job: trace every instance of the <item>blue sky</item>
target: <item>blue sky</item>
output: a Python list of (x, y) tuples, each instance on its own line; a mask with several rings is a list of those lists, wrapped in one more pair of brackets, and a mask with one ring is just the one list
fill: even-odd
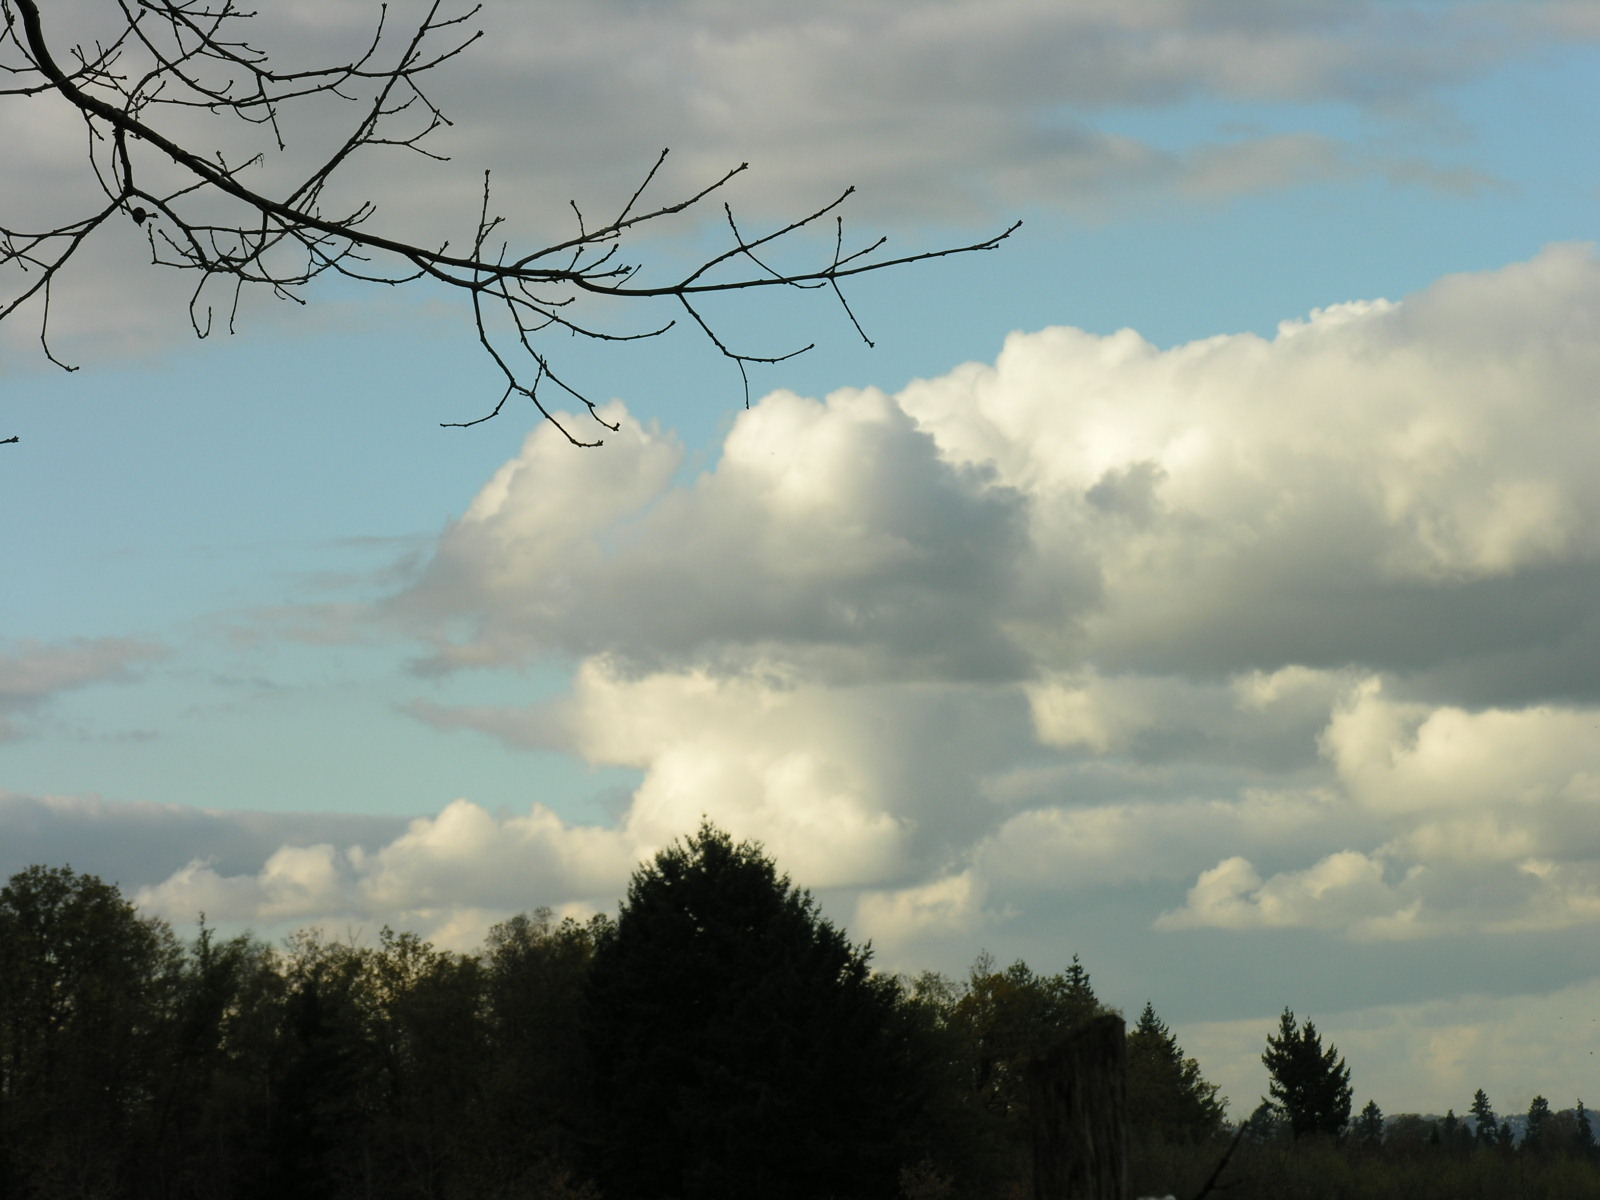
[[(736, 202), (747, 224), (777, 222), (853, 183), (849, 227), (909, 250), (969, 241), (1025, 219), (1002, 249), (862, 279), (849, 296), (877, 348), (863, 347), (836, 306), (778, 296), (737, 300), (721, 319), (754, 352), (818, 348), (756, 375), (747, 413), (735, 371), (690, 337), (627, 347), (561, 343), (561, 360), (625, 426), (602, 450), (575, 451), (520, 409), (468, 430), (439, 428), (490, 408), (499, 392), (451, 295), (322, 286), (305, 306), (250, 302), (233, 337), (188, 335), (183, 281), (152, 274), (133, 243), (93, 247), (57, 299), (55, 347), (82, 368), (69, 376), (42, 360), (27, 311), (0, 335), (0, 490), (0, 871), (62, 860), (113, 879), (182, 927), (198, 912), (266, 932), (403, 925), (463, 948), (519, 907), (611, 908), (636, 860), (709, 816), (768, 849), (890, 968), (961, 970), (981, 949), (1053, 970), (1079, 952), (1106, 999), (1134, 1012), (1148, 998), (1243, 1113), (1265, 1088), (1259, 1047), (1285, 1004), (1315, 1019), (1349, 1057), (1358, 1094), (1390, 1110), (1464, 1108), (1480, 1086), (1501, 1110), (1600, 1095), (1600, 724), (1595, 372), (1599, 365), (1600, 9), (1581, 3), (508, 4), (482, 14), (491, 35), (439, 77), (450, 165), (356, 162), (349, 186), (378, 195), (385, 227), (429, 237), (470, 220), (482, 167), (532, 245), (561, 231), (567, 198), (614, 205), (664, 144), (674, 147), (663, 195), (748, 159)], [(81, 186), (48, 99), (0, 109), (5, 212), (55, 207)], [(265, 34), (288, 55), (331, 54), (372, 16), (357, 0), (310, 9), (263, 5)]]

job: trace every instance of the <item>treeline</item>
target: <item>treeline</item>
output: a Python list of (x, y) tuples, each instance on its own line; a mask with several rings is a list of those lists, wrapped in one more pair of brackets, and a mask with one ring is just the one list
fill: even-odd
[[(1078, 959), (1056, 975), (980, 958), (964, 977), (887, 978), (755, 847), (707, 825), (636, 871), (617, 917), (556, 921), (546, 909), (496, 925), (478, 953), (458, 955), (389, 929), (364, 947), (302, 933), (279, 948), (206, 930), (182, 942), (164, 922), (141, 916), (113, 886), (64, 868), (30, 867), (0, 889), (0, 1198), (261, 1199), (688, 1200), (693, 1198), (974, 1200), (1032, 1195), (1026, 1064), (1103, 1007)], [(1452, 1131), (1418, 1148), (1394, 1139), (1301, 1133), (1261, 1116), (1226, 1166), (1227, 1196), (1595, 1196), (1600, 1190), (1591, 1154), (1460, 1143)], [(1128, 1104), (1134, 1195), (1196, 1195), (1228, 1150), (1230, 1133), (1216, 1092), (1148, 1004), (1128, 1038)], [(1498, 1183), (1495, 1191), (1418, 1187), (1419, 1163)]]

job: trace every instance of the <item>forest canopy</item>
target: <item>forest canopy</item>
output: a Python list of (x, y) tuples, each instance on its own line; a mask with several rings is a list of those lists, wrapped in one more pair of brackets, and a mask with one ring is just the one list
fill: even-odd
[[(1054, 975), (980, 955), (964, 977), (885, 975), (760, 848), (707, 824), (640, 866), (617, 913), (579, 921), (539, 909), (496, 924), (476, 953), (443, 951), (413, 934), (384, 929), (373, 944), (332, 941), (306, 930), (278, 946), (201, 927), (187, 943), (100, 879), (61, 867), (31, 866), (0, 888), (0, 1197), (442, 1197), (567, 1198), (760, 1195), (964, 1200), (1032, 1194), (1027, 1067), (1090, 1018), (1109, 1012), (1077, 957)], [(1128, 1133), (1134, 1194), (1197, 1194), (1225, 1165), (1231, 1196), (1459, 1196), (1483, 1182), (1495, 1196), (1594, 1196), (1600, 1173), (1587, 1110), (1555, 1110), (1539, 1096), (1516, 1137), (1479, 1090), (1468, 1119), (1384, 1116), (1370, 1103), (1346, 1136), (1295, 1126), (1290, 1111), (1267, 1102), (1247, 1124), (1229, 1127), (1223, 1101), (1148, 1002), (1128, 1038)]]

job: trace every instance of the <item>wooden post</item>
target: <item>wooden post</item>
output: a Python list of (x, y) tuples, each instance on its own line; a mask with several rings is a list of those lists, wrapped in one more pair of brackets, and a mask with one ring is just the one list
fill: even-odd
[(1034, 1200), (1125, 1200), (1127, 1181), (1126, 1116), (1127, 1069), (1125, 1027), (1121, 1017), (1109, 1013), (1090, 1020), (1046, 1054), (1030, 1061), (1028, 1078), (1034, 1145)]

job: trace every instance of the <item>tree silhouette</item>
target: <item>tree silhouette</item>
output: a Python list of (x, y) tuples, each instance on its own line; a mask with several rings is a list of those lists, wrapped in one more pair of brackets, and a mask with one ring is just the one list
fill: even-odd
[(160, 1075), (168, 999), (176, 983), (178, 948), (165, 924), (140, 917), (114, 886), (67, 868), (30, 867), (12, 877), (0, 891), (0, 1195), (119, 1195)]
[(1287, 1006), (1281, 1016), (1278, 1034), (1269, 1036), (1262, 1060), (1270, 1073), (1269, 1094), (1286, 1118), (1295, 1138), (1314, 1133), (1339, 1136), (1348, 1124), (1352, 1100), (1350, 1072), (1334, 1046), (1324, 1049), (1313, 1022), (1308, 1019), (1301, 1028)]
[(1352, 1126), (1352, 1132), (1359, 1143), (1364, 1146), (1375, 1149), (1382, 1145), (1384, 1129), (1384, 1117), (1381, 1109), (1375, 1101), (1369, 1099)]
[(1536, 1095), (1530, 1103), (1526, 1118), (1526, 1123), (1520, 1149), (1526, 1152), (1541, 1153), (1547, 1152), (1550, 1148), (1547, 1142), (1553, 1115), (1547, 1098), (1542, 1095)]
[(1128, 1121), (1133, 1130), (1184, 1139), (1201, 1139), (1216, 1133), (1222, 1126), (1225, 1106), (1217, 1100), (1218, 1086), (1206, 1082), (1195, 1059), (1186, 1057), (1171, 1031), (1158, 1017), (1148, 1001), (1135, 1028), (1128, 1035)]
[[(733, 349), (698, 306), (714, 293), (778, 287), (826, 290), (867, 340), (839, 285), (850, 277), (946, 255), (992, 249), (1018, 227), (967, 245), (891, 256), (882, 237), (848, 248), (839, 210), (850, 192), (761, 234), (747, 232), (724, 202), (724, 244), (686, 268), (641, 259), (639, 241), (679, 215), (706, 205), (749, 164), (739, 164), (694, 193), (664, 202), (642, 202), (668, 152), (664, 151), (612, 217), (593, 223), (573, 203), (574, 232), (547, 244), (515, 234), (493, 209), (488, 174), (462, 247), (410, 241), (375, 230), (377, 206), (371, 199), (335, 210), (323, 205), (330, 184), (356, 158), (375, 150), (407, 151), (442, 159), (423, 143), (447, 120), (425, 91), (427, 73), (462, 53), (482, 35), (466, 27), (479, 8), (449, 14), (434, 0), (417, 26), (395, 33), (383, 6), (365, 50), (349, 61), (327, 65), (281, 65), (250, 43), (240, 27), (253, 15), (228, 0), (122, 0), (120, 25), (107, 41), (62, 46), (53, 40), (37, 0), (0, 0), (0, 74), (13, 80), (0, 97), (55, 97), (82, 122), (98, 191), (77, 212), (36, 229), (0, 221), (0, 321), (38, 299), (43, 353), (62, 366), (48, 345), (51, 287), (69, 261), (110, 222), (128, 220), (144, 232), (154, 264), (199, 273), (189, 307), (194, 330), (203, 337), (213, 328), (213, 280), (230, 329), (246, 286), (297, 300), (307, 284), (326, 273), (389, 286), (426, 279), (467, 294), (475, 338), (496, 367), (506, 390), (485, 420), (518, 395), (559, 425), (540, 391), (545, 386), (582, 403), (602, 426), (596, 406), (558, 371), (548, 352), (552, 333), (619, 342), (660, 336), (682, 317), (739, 370), (749, 402), (748, 364), (781, 362), (811, 346), (763, 355)], [(286, 151), (292, 115), (320, 117), (332, 98), (350, 104), (347, 134), (291, 187), (264, 191), (245, 172)], [(771, 254), (803, 230), (826, 230), (832, 247), (798, 270), (776, 266)], [(640, 318), (620, 327), (602, 327), (581, 302), (598, 298), (624, 301)], [(85, 198), (61, 197), (55, 214), (68, 212)]]
[(742, 1195), (784, 1200), (891, 1194), (900, 1164), (900, 1131), (909, 1100), (902, 1089), (908, 1073), (897, 983), (869, 971), (867, 950), (853, 947), (753, 842), (735, 845), (727, 834), (705, 823), (695, 835), (662, 851), (633, 875), (616, 924), (599, 942), (590, 977), (589, 1014), (597, 1109), (596, 1146), (600, 1181), (609, 1196), (719, 1198)]
[(1474, 1143), (1478, 1146), (1494, 1146), (1498, 1140), (1498, 1119), (1484, 1090), (1480, 1088), (1476, 1090), (1469, 1112), (1475, 1120)]

